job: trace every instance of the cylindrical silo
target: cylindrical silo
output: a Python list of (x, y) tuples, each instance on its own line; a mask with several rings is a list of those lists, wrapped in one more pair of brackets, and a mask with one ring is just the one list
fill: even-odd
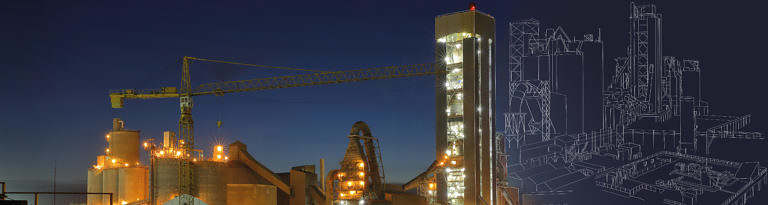
[[(101, 170), (97, 169), (89, 169), (87, 172), (87, 192), (96, 193), (102, 193), (103, 176)], [(87, 195), (87, 205), (101, 205), (103, 201), (103, 195), (95, 195)]]
[(146, 181), (147, 183), (146, 176), (147, 172), (145, 167), (128, 167), (126, 168), (118, 168), (119, 172), (118, 197), (120, 202), (125, 201), (129, 203), (139, 201), (145, 199), (147, 190)]
[(139, 135), (139, 131), (123, 130), (110, 131), (108, 136), (110, 150), (109, 155), (114, 158), (118, 158), (122, 163), (127, 163), (133, 165), (139, 161), (140, 140)]
[[(102, 173), (103, 177), (102, 192), (107, 193), (113, 193), (112, 200), (113, 204), (118, 204), (119, 201), (117, 200), (119, 196), (118, 187), (119, 179), (119, 170), (114, 168), (104, 169), (103, 168)], [(109, 204), (109, 198), (110, 197), (106, 196), (102, 198), (102, 204)]]
[(226, 184), (222, 181), (223, 163), (224, 162), (202, 161), (194, 163), (195, 182), (198, 194), (197, 195), (201, 200), (210, 205), (226, 205)]
[(154, 180), (155, 192), (156, 193), (155, 198), (156, 204), (163, 204), (167, 201), (178, 195), (179, 181), (179, 175), (180, 159), (157, 158), (155, 163), (156, 171)]

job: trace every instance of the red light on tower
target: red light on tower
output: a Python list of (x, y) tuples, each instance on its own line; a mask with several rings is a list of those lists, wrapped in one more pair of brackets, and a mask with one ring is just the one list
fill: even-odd
[(469, 5), (469, 10), (471, 11), (475, 11), (476, 9), (476, 4), (475, 2), (471, 2)]

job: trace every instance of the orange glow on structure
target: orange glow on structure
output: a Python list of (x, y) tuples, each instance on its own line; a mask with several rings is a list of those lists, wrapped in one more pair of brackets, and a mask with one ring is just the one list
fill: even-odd
[(429, 183), (429, 185), (428, 185), (430, 190), (434, 190), (435, 188), (435, 183)]
[(365, 173), (364, 172), (360, 172), (357, 174), (361, 177), (364, 177), (365, 175)]
[(216, 148), (217, 151), (219, 152), (223, 152), (223, 146), (221, 145), (217, 145)]
[(365, 164), (363, 163), (359, 163), (358, 166), (360, 168), (364, 168)]

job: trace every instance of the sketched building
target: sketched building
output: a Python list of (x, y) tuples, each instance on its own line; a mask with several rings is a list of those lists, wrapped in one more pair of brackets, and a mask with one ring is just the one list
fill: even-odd
[(533, 19), (510, 23), (510, 60), (509, 109), (505, 116), (505, 129), (499, 138), (506, 147), (497, 149), (500, 162), (497, 167), (500, 184), (519, 188), (520, 198), (523, 204), (538, 203), (569, 203), (579, 199), (575, 195), (604, 190), (646, 203), (685, 204), (699, 204), (713, 202), (727, 204), (743, 204), (766, 184), (767, 169), (756, 162), (734, 162), (718, 159), (709, 152), (715, 139), (763, 139), (762, 133), (745, 131), (751, 120), (750, 115), (733, 116), (712, 114), (709, 104), (701, 98), (700, 61), (663, 55), (662, 16), (655, 6), (631, 3), (629, 17), (629, 40), (625, 56), (616, 58), (614, 69), (603, 69), (602, 43), (599, 33), (596, 38), (588, 33), (581, 39), (570, 38), (561, 27), (540, 31), (539, 22)]
[(563, 135), (584, 132), (588, 130), (599, 130), (601, 126), (601, 103), (603, 71), (603, 44), (598, 34), (585, 34), (581, 40), (568, 35), (562, 27), (547, 28), (540, 32), (540, 23), (536, 20), (526, 20), (510, 24), (510, 61), (511, 75), (509, 95), (509, 112), (505, 114), (505, 128), (504, 133), (513, 149), (508, 152), (512, 170), (522, 170), (550, 163), (557, 158), (555, 150), (562, 151), (562, 147), (555, 145), (556, 138)]

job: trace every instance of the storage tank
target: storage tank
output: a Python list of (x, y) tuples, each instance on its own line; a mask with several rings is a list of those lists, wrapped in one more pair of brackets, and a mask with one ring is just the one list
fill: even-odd
[(225, 205), (227, 197), (226, 192), (226, 185), (223, 181), (222, 175), (225, 170), (225, 163), (209, 161), (194, 162), (195, 182), (198, 194), (197, 195), (200, 199), (210, 205)]
[(127, 168), (118, 168), (119, 172), (118, 179), (119, 180), (118, 187), (118, 199), (117, 201), (121, 202), (125, 201), (129, 203), (139, 201), (147, 198), (147, 169), (143, 167), (129, 167)]
[[(96, 193), (100, 193), (104, 191), (102, 191), (103, 177), (101, 169), (89, 169), (87, 172), (87, 192)], [(87, 204), (92, 205), (101, 205), (105, 196), (101, 195), (96, 195), (92, 194), (87, 196)]]
[[(118, 197), (119, 191), (118, 193), (118, 188), (119, 170), (114, 168), (110, 169), (103, 169), (102, 172), (103, 179), (102, 190), (105, 193), (113, 193), (112, 204), (119, 204)], [(102, 204), (109, 204), (109, 197), (102, 197)]]
[(156, 170), (153, 183), (155, 188), (155, 200), (156, 204), (163, 204), (178, 195), (179, 181), (179, 173), (180, 161), (179, 159), (165, 158), (156, 158)]
[(119, 130), (114, 130), (108, 133), (109, 151), (109, 156), (116, 158), (123, 163), (127, 163), (133, 165), (139, 162), (139, 156), (140, 144), (139, 131), (128, 130)]

